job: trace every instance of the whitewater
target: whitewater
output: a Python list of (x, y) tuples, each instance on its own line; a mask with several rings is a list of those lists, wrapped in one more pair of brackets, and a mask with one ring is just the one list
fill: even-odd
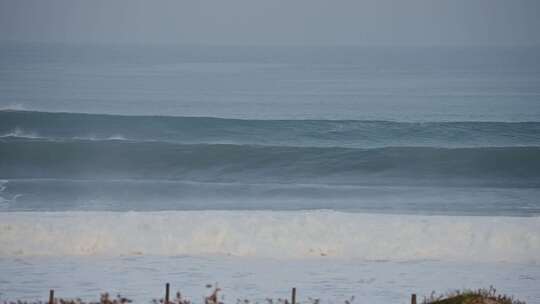
[(101, 291), (119, 292), (142, 303), (161, 295), (165, 281), (198, 303), (208, 291), (204, 285), (219, 282), (228, 303), (244, 297), (263, 302), (266, 297), (288, 297), (291, 287), (298, 287), (301, 300), (311, 297), (335, 303), (358, 296), (372, 303), (407, 303), (412, 292), (426, 297), (433, 291), (494, 286), (531, 303), (540, 303), (540, 134), (540, 62), (536, 48), (407, 48), (403, 49), (321, 48), (91, 47), (86, 51), (71, 46), (1, 45), (0, 50), (0, 244), (0, 300), (45, 299), (47, 290), (54, 287), (61, 296), (94, 299)]
[(171, 211), (167, 212), (130, 212), (124, 213), (98, 212), (20, 213), (0, 214), (2, 237), (0, 241), (0, 256), (113, 255), (163, 255), (167, 256), (184, 255), (223, 255), (272, 258), (303, 258), (324, 256), (335, 258), (352, 258), (368, 260), (395, 260), (400, 261), (433, 260), (540, 263), (540, 218), (482, 217), (455, 217), (400, 215), (359, 214), (330, 211), (295, 212), (245, 211)]

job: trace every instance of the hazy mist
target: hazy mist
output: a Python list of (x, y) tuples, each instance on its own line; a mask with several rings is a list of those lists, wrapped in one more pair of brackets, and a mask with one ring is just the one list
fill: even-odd
[(540, 17), (540, 1), (504, 0), (459, 0), (447, 1), (425, 0), (336, 0), (276, 0), (272, 1), (246, 0), (212, 1), (208, 0), (178, 1), (102, 0), (86, 1), (64, 0), (0, 0), (0, 41), (71, 42), (94, 43), (127, 43), (257, 45), (535, 45), (540, 44)]

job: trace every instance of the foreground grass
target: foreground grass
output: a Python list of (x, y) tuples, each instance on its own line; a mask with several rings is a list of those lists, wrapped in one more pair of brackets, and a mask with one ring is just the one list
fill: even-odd
[(495, 288), (491, 287), (488, 289), (468, 290), (460, 291), (456, 291), (443, 295), (436, 296), (434, 293), (428, 298), (424, 299), (423, 304), (526, 304), (526, 303), (513, 298), (513, 297), (502, 294), (498, 294)]
[[(514, 298), (503, 294), (498, 294), (495, 288), (491, 287), (488, 289), (484, 289), (456, 291), (440, 295), (436, 295), (434, 291), (428, 298), (423, 298), (422, 304), (527, 304)], [(54, 304), (127, 304), (132, 303), (132, 300), (121, 296), (111, 297), (108, 293), (104, 293), (100, 297), (99, 301), (92, 301), (86, 302), (80, 299), (72, 299), (54, 298)], [(225, 304), (219, 300), (218, 297), (219, 288), (215, 288), (211, 295), (204, 298), (204, 304)], [(177, 291), (176, 296), (169, 299), (169, 304), (195, 304), (190, 300), (182, 297), (181, 293)], [(1, 304), (49, 304), (49, 302), (37, 301), (5, 301)], [(290, 304), (289, 299), (275, 299), (267, 298), (262, 304)], [(309, 298), (304, 301), (299, 301), (296, 303), (313, 304), (320, 304), (320, 299), (314, 298)], [(247, 299), (238, 299), (235, 304), (260, 304), (257, 302), (253, 302)], [(151, 304), (165, 304), (164, 298), (151, 300)], [(350, 299), (344, 301), (344, 304), (352, 304), (355, 298), (351, 297)]]

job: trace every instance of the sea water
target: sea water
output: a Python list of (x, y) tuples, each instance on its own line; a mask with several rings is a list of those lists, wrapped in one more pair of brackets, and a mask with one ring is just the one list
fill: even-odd
[(204, 285), (218, 283), (229, 303), (245, 297), (256, 300), (289, 296), (291, 287), (298, 287), (300, 299), (316, 298), (339, 303), (354, 295), (375, 303), (406, 303), (411, 292), (427, 297), (433, 289), (442, 292), (458, 288), (496, 287), (531, 303), (540, 303), (540, 182), (540, 52), (539, 48), (436, 48), (117, 46), (4, 44), (0, 48), (0, 277), (0, 299), (45, 299), (49, 288), (55, 288), (58, 295), (91, 299), (106, 291), (118, 292), (142, 302), (161, 295), (165, 281), (198, 303), (209, 290)]

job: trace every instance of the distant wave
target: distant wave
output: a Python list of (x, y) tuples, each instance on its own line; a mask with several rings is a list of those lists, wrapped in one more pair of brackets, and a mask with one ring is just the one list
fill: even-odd
[(68, 138), (56, 137), (58, 138), (50, 137), (45, 137), (41, 136), (36, 133), (30, 133), (18, 128), (11, 131), (0, 135), (0, 140), (3, 139), (7, 140), (12, 139), (12, 140), (31, 139), (39, 139), (49, 141), (116, 141), (129, 141), (131, 140), (120, 134), (117, 134), (105, 137), (87, 136), (88, 137), (80, 136), (82, 137), (77, 136), (72, 138)]
[(28, 110), (24, 105), (16, 103), (12, 103), (5, 106), (0, 106), (0, 111), (4, 111), (8, 112), (13, 111), (28, 111)]
[(488, 184), (499, 183), (538, 186), (540, 181), (540, 147), (459, 148), (397, 147), (370, 149), (234, 145), (216, 145), (200, 144), (192, 145), (111, 141), (85, 141), (53, 142), (37, 140), (21, 140), (5, 142), (0, 141), (2, 156), (0, 160), (0, 178), (48, 178), (188, 180), (210, 182), (348, 183), (352, 184), (371, 183), (396, 183), (401, 184), (434, 183), (445, 184), (477, 182)]
[(110, 140), (157, 141), (192, 144), (199, 143), (286, 146), (336, 147), (371, 148), (396, 146), (463, 147), (523, 146), (540, 146), (540, 122), (410, 122), (343, 120), (249, 120), (200, 117), (130, 116), (70, 113), (57, 113), (22, 111), (0, 111), (0, 134), (32, 138), (31, 134), (44, 138), (55, 140)]
[(428, 186), (368, 185), (337, 185), (278, 183), (213, 183), (159, 180), (121, 180), (41, 179), (0, 180), (0, 211), (88, 211), (152, 211), (185, 210), (313, 210), (326, 209), (353, 212), (398, 213), (409, 214), (517, 216), (540, 216), (540, 188), (510, 187), (472, 187), (468, 185), (462, 187)]
[[(92, 136), (93, 137), (75, 137), (71, 139), (75, 140), (79, 140), (100, 141), (109, 141), (113, 140), (124, 141), (131, 140), (127, 138), (120, 134), (116, 134), (110, 136), (101, 138)], [(60, 140), (62, 139), (57, 139)]]
[(6, 133), (0, 134), (0, 138), (17, 138), (36, 139), (41, 138), (40, 136), (35, 133), (30, 132), (26, 132), (23, 130), (19, 128), (16, 128)]
[(422, 260), (427, 259), (477, 261), (540, 262), (540, 218), (423, 216), (360, 214), (325, 211), (308, 212), (234, 211), (185, 211), (181, 212), (127, 212), (123, 213), (105, 212), (13, 213), (0, 213), (0, 256), (73, 255), (221, 255), (285, 258), (304, 258), (325, 256), (331, 258), (354, 258), (370, 260)]

